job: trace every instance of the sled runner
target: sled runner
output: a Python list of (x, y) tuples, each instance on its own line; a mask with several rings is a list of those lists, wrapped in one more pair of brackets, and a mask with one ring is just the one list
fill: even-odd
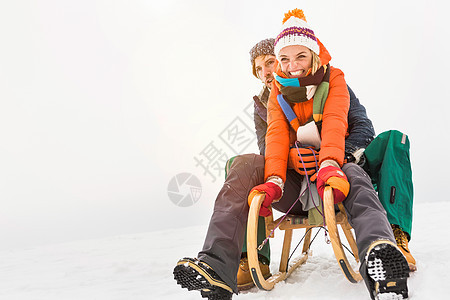
[[(311, 238), (311, 229), (322, 225), (310, 225), (306, 217), (291, 215), (287, 215), (284, 219), (281, 217), (277, 220), (273, 221), (273, 214), (269, 217), (265, 217), (266, 229), (266, 236), (273, 232), (274, 228), (279, 224), (279, 229), (285, 231), (279, 271), (275, 274), (268, 278), (264, 279), (258, 260), (258, 251), (257, 232), (259, 215), (259, 211), (264, 198), (264, 194), (258, 194), (252, 201), (249, 213), (247, 227), (247, 253), (250, 271), (255, 285), (264, 290), (271, 290), (276, 283), (286, 279), (296, 268), (305, 263), (308, 257)], [(353, 269), (344, 251), (340, 238), (337, 225), (340, 225), (345, 235), (351, 249), (357, 262), (359, 262), (358, 253), (354, 236), (347, 218), (343, 204), (339, 203), (339, 212), (335, 213), (335, 206), (331, 187), (326, 187), (324, 194), (324, 210), (325, 220), (334, 253), (338, 263), (341, 269), (348, 280), (353, 283), (359, 282), (362, 278), (358, 271)], [(290, 262), (289, 259), (293, 230), (300, 228), (307, 229), (304, 237), (303, 244), (302, 254)], [(274, 238), (273, 234), (269, 237)]]

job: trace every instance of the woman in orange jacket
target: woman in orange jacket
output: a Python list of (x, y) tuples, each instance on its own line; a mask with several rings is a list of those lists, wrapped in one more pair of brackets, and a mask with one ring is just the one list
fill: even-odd
[(271, 214), (269, 206), (281, 199), (285, 202), (294, 203), (298, 197), (282, 198), (286, 175), (290, 147), (299, 142), (314, 146), (319, 152), (319, 170), (317, 174), (317, 189), (322, 199), (325, 186), (332, 186), (335, 203), (344, 202), (350, 223), (355, 230), (357, 244), (361, 260), (360, 270), (372, 299), (400, 299), (408, 297), (407, 282), (409, 268), (405, 258), (397, 246), (384, 210), (380, 209), (379, 201), (366, 173), (356, 164), (344, 164), (345, 137), (347, 130), (347, 117), (349, 106), (349, 96), (343, 72), (330, 66), (331, 57), (309, 26), (301, 10), (295, 9), (285, 14), (282, 31), (275, 40), (275, 54), (279, 63), (277, 69), (268, 104), (268, 128), (266, 138), (265, 169), (265, 183), (254, 187), (250, 193), (248, 200), (250, 204), (256, 194), (265, 192), (265, 199), (259, 213), (264, 216)]

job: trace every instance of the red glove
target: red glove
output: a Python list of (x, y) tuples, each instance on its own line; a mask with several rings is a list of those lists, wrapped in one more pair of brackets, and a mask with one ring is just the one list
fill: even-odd
[(248, 203), (250, 207), (253, 197), (259, 193), (265, 193), (265, 198), (261, 206), (260, 210), (259, 215), (266, 217), (271, 215), (272, 213), (269, 207), (273, 201), (280, 199), (282, 195), (282, 191), (280, 187), (276, 184), (272, 182), (266, 182), (266, 183), (256, 186), (250, 191), (248, 198)]
[(317, 188), (320, 196), (323, 199), (324, 190), (326, 186), (331, 186), (333, 190), (334, 202), (336, 204), (341, 202), (345, 199), (349, 192), (350, 186), (347, 178), (343, 171), (339, 168), (332, 166), (328, 166), (319, 170), (317, 178)]
[[(312, 148), (300, 148), (292, 147), (289, 152), (288, 168), (293, 169), (302, 175), (306, 175), (311, 176), (315, 174), (318, 166), (317, 164), (319, 161), (319, 153)], [(300, 160), (299, 152), (301, 156)], [(306, 173), (304, 172), (306, 167)], [(303, 159), (303, 164), (302, 162)]]

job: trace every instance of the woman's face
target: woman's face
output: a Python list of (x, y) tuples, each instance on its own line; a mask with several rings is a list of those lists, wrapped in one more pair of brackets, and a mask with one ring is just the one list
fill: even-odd
[(312, 53), (307, 47), (298, 45), (290, 45), (292, 46), (287, 46), (281, 49), (279, 53), (278, 59), (280, 63), (282, 71), (290, 78), (297, 78), (306, 76), (307, 72), (312, 66)]

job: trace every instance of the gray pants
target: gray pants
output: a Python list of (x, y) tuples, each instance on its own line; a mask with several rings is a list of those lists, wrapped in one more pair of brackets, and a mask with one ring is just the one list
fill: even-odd
[[(217, 197), (202, 251), (198, 255), (199, 259), (209, 264), (220, 277), (237, 293), (237, 281), (236, 277), (240, 260), (249, 209), (247, 197), (252, 187), (264, 183), (264, 157), (256, 154), (245, 154), (235, 158), (224, 184)], [(350, 183), (350, 193), (343, 203), (347, 211), (349, 221), (355, 231), (358, 250), (362, 259), (370, 244), (376, 239), (385, 239), (395, 242), (391, 227), (387, 219), (385, 211), (381, 204), (368, 176), (363, 169), (355, 164), (347, 164), (342, 168)], [(279, 202), (272, 204), (275, 209), (285, 212), (299, 196), (300, 190), (301, 175), (292, 170), (288, 169), (283, 196)], [(290, 213), (294, 212), (298, 214), (304, 213), (301, 209), (301, 205), (299, 202)]]

